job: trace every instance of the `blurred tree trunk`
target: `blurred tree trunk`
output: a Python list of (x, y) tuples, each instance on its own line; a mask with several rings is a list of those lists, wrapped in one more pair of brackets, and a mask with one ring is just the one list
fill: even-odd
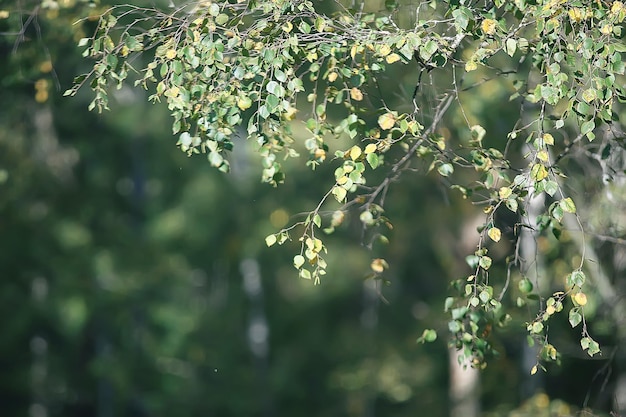
[[(545, 294), (550, 291), (551, 280), (540, 278), (545, 277), (545, 266), (541, 255), (538, 249), (537, 244), (538, 226), (537, 219), (544, 209), (545, 203), (545, 198), (543, 193), (536, 195), (530, 195), (527, 197), (528, 227), (521, 228), (520, 237), (520, 270), (525, 278), (531, 281), (539, 294)], [(534, 395), (542, 386), (542, 378), (540, 374), (531, 375), (530, 370), (537, 363), (538, 357), (538, 345), (530, 346), (525, 339), (522, 343), (521, 370), (521, 374), (525, 376), (522, 381), (520, 388), (520, 395), (522, 399), (527, 399)], [(529, 145), (524, 149), (530, 150)]]
[(250, 302), (250, 306), (248, 324), (248, 344), (256, 365), (258, 378), (258, 388), (262, 393), (262, 406), (261, 415), (269, 417), (273, 415), (272, 402), (269, 388), (269, 365), (268, 361), (269, 349), (269, 325), (266, 317), (262, 282), (259, 263), (256, 259), (248, 258), (242, 261), (240, 265), (240, 270), (243, 277), (243, 288)]
[(457, 350), (453, 348), (449, 350), (449, 360), (450, 384), (449, 388), (450, 408), (450, 417), (477, 417), (480, 415), (479, 392), (479, 372), (476, 368), (468, 367), (464, 368), (457, 360)]
[[(480, 414), (480, 403), (479, 392), (480, 382), (478, 370), (465, 364), (459, 363), (457, 350), (454, 348), (449, 348), (449, 383), (450, 417), (478, 417)], [(455, 265), (451, 267), (452, 276), (459, 276), (467, 267), (464, 262), (464, 257), (462, 254), (472, 253), (475, 249), (477, 244), (477, 234), (475, 233), (477, 225), (482, 224), (482, 213), (468, 220), (461, 233), (461, 237), (454, 243), (457, 261)]]

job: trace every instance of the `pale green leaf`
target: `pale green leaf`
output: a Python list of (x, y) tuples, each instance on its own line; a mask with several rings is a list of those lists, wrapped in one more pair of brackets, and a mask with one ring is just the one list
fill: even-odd
[(293, 259), (293, 264), (296, 269), (300, 269), (305, 262), (305, 258), (301, 255), (295, 255)]
[(270, 247), (276, 243), (277, 242), (277, 238), (276, 235), (272, 234), (270, 235), (269, 235), (265, 238), (265, 242), (268, 247)]

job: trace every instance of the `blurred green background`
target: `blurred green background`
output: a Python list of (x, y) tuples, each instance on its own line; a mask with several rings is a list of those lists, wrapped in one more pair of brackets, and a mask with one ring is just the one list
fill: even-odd
[[(263, 239), (314, 206), (332, 179), (332, 166), (312, 174), (303, 164), (291, 166), (287, 182), (276, 190), (259, 182), (259, 159), (242, 140), (232, 156), (233, 173), (225, 175), (213, 170), (202, 157), (188, 158), (176, 148), (166, 107), (148, 105), (144, 91), (127, 87), (112, 93), (112, 110), (101, 115), (86, 111), (91, 95), (87, 88), (74, 98), (61, 97), (75, 76), (89, 69), (90, 63), (82, 59), (75, 43), (96, 26), (93, 18), (74, 25), (78, 17), (100, 13), (106, 7), (73, 0), (45, 1), (0, 1), (0, 10), (9, 12), (0, 22), (0, 415), (9, 417), (218, 416), (461, 416), (454, 406), (464, 403), (469, 407), (463, 417), (568, 415), (585, 406), (608, 411), (614, 398), (612, 388), (618, 374), (608, 360), (590, 361), (570, 356), (546, 375), (530, 376), (523, 327), (519, 324), (493, 336), (502, 353), (471, 385), (469, 397), (456, 400), (449, 391), (456, 383), (444, 334), (448, 323), (442, 308), (449, 281), (467, 273), (463, 258), (472, 248), (476, 208), (449, 191), (437, 176), (417, 174), (397, 183), (389, 197), (388, 214), (394, 224), (389, 245), (365, 249), (358, 222), (351, 222), (330, 239), (329, 274), (319, 287), (299, 278), (290, 263), (297, 245), (267, 249)], [(485, 101), (471, 105), (471, 113), (488, 121), (488, 130), (505, 132), (517, 109), (500, 104), (508, 95), (503, 85), (485, 86)], [(389, 260), (388, 285), (365, 280), (372, 255)], [(403, 82), (409, 91), (416, 75), (407, 71), (381, 80), (383, 86)], [(415, 343), (424, 328), (439, 329), (440, 339), (426, 346)], [(559, 340), (576, 345), (575, 333), (564, 331)], [(611, 344), (610, 325), (602, 341)]]

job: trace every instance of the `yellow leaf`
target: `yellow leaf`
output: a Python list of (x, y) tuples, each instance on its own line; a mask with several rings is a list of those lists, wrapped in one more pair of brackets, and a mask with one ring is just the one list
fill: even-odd
[(584, 91), (583, 90), (582, 96), (583, 100), (588, 103), (589, 103), (596, 99), (597, 97), (597, 93), (595, 89), (591, 88)]
[(577, 8), (576, 7), (571, 9), (568, 12), (570, 18), (573, 22), (578, 23), (582, 21), (584, 17), (583, 9)]
[(165, 57), (170, 60), (175, 58), (177, 54), (176, 50), (172, 49), (166, 50)]
[(336, 72), (332, 72), (328, 74), (328, 80), (329, 82), (333, 82), (337, 79), (338, 75)]
[(388, 64), (392, 64), (400, 60), (401, 59), (399, 55), (395, 53), (393, 53), (385, 57), (387, 58), (385, 59)]
[(537, 365), (534, 365), (531, 369), (530, 374), (532, 375), (536, 374), (538, 369)]
[(345, 215), (343, 211), (339, 210), (337, 210), (332, 214), (331, 224), (334, 228), (342, 224), (343, 220), (345, 219)]
[(0, 19), (5, 19), (9, 17), (9, 11), (5, 10), (0, 10)]
[(338, 185), (342, 185), (346, 183), (348, 181), (348, 177), (344, 176), (337, 178), (337, 183)]
[(488, 234), (491, 239), (495, 242), (499, 242), (501, 238), (501, 231), (500, 229), (496, 227), (493, 227), (489, 229)]
[(361, 157), (362, 151), (359, 146), (355, 145), (350, 150), (350, 156), (353, 161), (359, 158), (360, 155)]
[(35, 96), (35, 100), (39, 103), (43, 103), (47, 101), (49, 96), (49, 94), (47, 90), (40, 90), (36, 92)]
[(350, 90), (350, 95), (352, 99), (356, 101), (360, 101), (363, 100), (363, 95), (361, 91), (358, 88), (354, 87)]
[(384, 45), (381, 45), (379, 52), (380, 55), (384, 57), (390, 54), (391, 52), (391, 48), (386, 44), (382, 44)]
[(252, 100), (248, 97), (240, 97), (237, 101), (237, 105), (240, 109), (240, 110), (244, 111), (249, 108), (250, 108), (252, 104)]
[(492, 35), (495, 33), (496, 29), (497, 22), (495, 20), (491, 19), (484, 19), (481, 24), (481, 28), (484, 33), (488, 35)]
[(48, 73), (52, 71), (53, 67), (52, 63), (50, 60), (46, 60), (40, 64), (39, 69), (42, 73)]
[(281, 27), (284, 32), (287, 33), (291, 32), (292, 28), (293, 30), (293, 24), (291, 22), (287, 22)]
[(383, 259), (379, 258), (375, 258), (371, 263), (371, 269), (376, 273), (382, 273), (388, 266), (387, 262)]
[(609, 23), (607, 23), (600, 28), (601, 33), (605, 34), (603, 35), (608, 35), (612, 33), (613, 31), (613, 25)]
[(611, 14), (619, 14), (619, 13), (624, 11), (626, 7), (623, 2), (619, 1), (614, 1), (611, 8)]
[(508, 187), (501, 187), (499, 191), (499, 195), (501, 199), (506, 199), (512, 194), (512, 190)]
[(542, 150), (537, 153), (537, 158), (542, 161), (545, 162), (547, 162), (549, 158), (549, 155), (547, 151), (546, 150)]
[(289, 106), (288, 107), (283, 114), (284, 119), (290, 121), (294, 119), (297, 112), (297, 109), (293, 107)]
[(168, 97), (170, 97), (174, 98), (178, 96), (180, 92), (180, 91), (179, 87), (173, 86), (166, 91), (164, 95)]
[(472, 60), (473, 61), (470, 61), (466, 62), (465, 66), (465, 70), (466, 72), (470, 72), (476, 70), (478, 67), (476, 62)]
[(578, 305), (581, 306), (585, 306), (587, 303), (587, 295), (582, 292), (578, 292), (580, 293), (576, 293), (573, 297), (574, 302)]
[(550, 146), (554, 145), (554, 138), (551, 134), (547, 133), (546, 132), (543, 136), (543, 140), (546, 145), (550, 145)]
[(531, 178), (535, 180), (536, 181), (540, 181), (544, 179), (548, 176), (548, 172), (544, 165), (542, 164), (536, 163), (531, 169)]
[(356, 44), (351, 47), (350, 55), (353, 60), (354, 60), (358, 50), (358, 46)]
[(377, 149), (377, 145), (372, 143), (369, 143), (365, 148), (364, 152), (365, 154), (369, 154), (375, 152)]
[(395, 124), (396, 119), (394, 114), (390, 113), (386, 113), (378, 117), (378, 125), (384, 130), (388, 130), (392, 128)]
[(38, 80), (35, 83), (35, 89), (38, 91), (47, 90), (49, 85), (47, 80), (43, 78)]

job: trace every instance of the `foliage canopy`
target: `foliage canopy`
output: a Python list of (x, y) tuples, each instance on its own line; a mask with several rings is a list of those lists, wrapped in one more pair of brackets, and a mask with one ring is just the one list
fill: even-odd
[[(376, 6), (366, 3), (350, 8), (337, 3), (333, 11), (322, 11), (311, 1), (263, 0), (211, 2), (203, 1), (163, 10), (126, 5), (114, 7), (101, 16), (95, 35), (79, 40), (85, 56), (96, 61), (89, 73), (79, 77), (66, 95), (74, 95), (85, 82), (96, 92), (89, 109), (107, 110), (110, 85), (120, 88), (132, 74), (137, 74), (134, 85), (150, 91), (149, 101), (166, 103), (172, 115), (172, 131), (182, 152), (206, 155), (210, 164), (222, 171), (229, 171), (229, 154), (237, 136), (249, 139), (261, 158), (263, 181), (275, 186), (285, 181), (285, 158), (305, 159), (311, 170), (330, 163), (335, 172), (325, 193), (301, 221), (266, 237), (266, 245), (282, 244), (294, 237), (302, 243), (292, 262), (301, 277), (319, 282), (326, 272), (324, 235), (335, 231), (353, 210), (367, 235), (384, 242), (392, 220), (385, 216), (385, 199), (392, 184), (405, 174), (434, 172), (449, 189), (483, 208), (484, 217), (478, 229), (477, 248), (465, 258), (472, 271), (454, 283), (443, 308), (450, 313), (448, 328), (463, 360), (480, 367), (493, 352), (488, 340), (490, 329), (505, 326), (511, 319), (506, 304), (513, 287), (519, 289), (518, 305), (531, 303), (537, 315), (526, 323), (530, 342), (542, 345), (532, 374), (545, 362), (558, 361), (559, 351), (548, 341), (547, 328), (551, 317), (565, 309), (572, 328), (581, 327), (580, 345), (591, 357), (601, 350), (588, 331), (585, 319), (589, 280), (586, 262), (589, 237), (584, 234), (577, 193), (572, 178), (582, 172), (580, 159), (593, 162), (600, 187), (608, 186), (622, 171), (623, 134), (619, 122), (622, 102), (626, 101), (623, 29), (626, 7), (621, 1), (529, 0), (503, 1), (433, 1), (404, 4), (386, 0), (384, 10), (370, 10)], [(579, 253), (559, 288), (545, 293), (544, 276), (533, 277), (534, 261), (521, 255), (525, 233), (533, 239), (541, 235), (576, 243)], [(517, 106), (517, 123), (491, 133), (471, 109), (485, 101), (483, 85), (496, 82), (507, 90), (509, 104)], [(389, 266), (384, 258), (372, 259), (372, 278), (382, 277)], [(420, 341), (435, 340), (434, 330), (425, 329)], [(594, 283), (607, 302), (606, 284)]]

